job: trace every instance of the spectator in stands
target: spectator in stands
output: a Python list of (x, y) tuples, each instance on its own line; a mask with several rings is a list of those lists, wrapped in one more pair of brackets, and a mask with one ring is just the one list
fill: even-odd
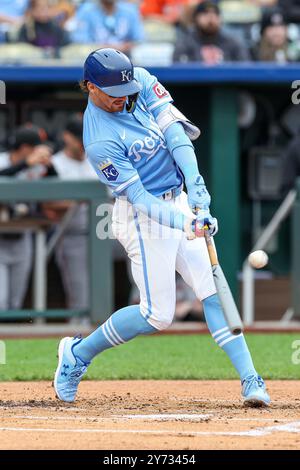
[(249, 55), (246, 47), (237, 41), (236, 39), (222, 31), (222, 22), (220, 14), (220, 10), (217, 4), (211, 1), (205, 1), (196, 6), (193, 17), (194, 26), (186, 31), (179, 31), (173, 58), (175, 62), (186, 62), (201, 61), (208, 65), (213, 65), (228, 61), (244, 61), (249, 60)]
[[(18, 175), (27, 179), (36, 179), (38, 174), (38, 178), (51, 175), (55, 176), (56, 174), (51, 163), (50, 157), (51, 155), (51, 147), (45, 144), (43, 144), (40, 137), (36, 138), (36, 129), (29, 127), (20, 127), (16, 134), (15, 142), (11, 153), (0, 153), (0, 176), (14, 176)], [(35, 144), (36, 140), (39, 144)]]
[(48, 175), (56, 175), (52, 167), (51, 163), (52, 147), (45, 142), (46, 136), (41, 128), (40, 130), (35, 126), (28, 124), (18, 128), (14, 135), (10, 139), (10, 151), (8, 152), (0, 153), (0, 176), (17, 176), (22, 179), (38, 179), (41, 177)]
[(52, 14), (53, 18), (58, 24), (63, 25), (74, 15), (75, 11), (75, 5), (73, 1), (63, 0), (54, 0), (54, 2), (52, 2)]
[(17, 26), (21, 24), (23, 20), (24, 15), (28, 5), (28, 0), (0, 0), (0, 42), (6, 41), (6, 35), (12, 28)]
[(286, 19), (283, 13), (280, 9), (277, 8), (270, 10), (264, 12), (261, 24), (261, 38), (258, 44), (253, 50), (253, 56), (256, 61), (268, 61), (282, 63), (296, 59), (295, 54), (295, 49), (292, 44), (289, 43), (288, 36)]
[(121, 2), (114, 0), (98, 0), (95, 4), (89, 2), (81, 6), (78, 11), (73, 20), (70, 21), (68, 25), (71, 35), (73, 41), (79, 43), (96, 43), (100, 47), (112, 47), (124, 52), (128, 53), (134, 44), (143, 38), (143, 29), (141, 19), (137, 10), (136, 6), (129, 3)]
[[(21, 308), (26, 293), (29, 276), (32, 263), (32, 256), (31, 233), (27, 230), (22, 233), (0, 233), (0, 310), (18, 309)], [(13, 139), (10, 151), (0, 154), (0, 167), (2, 170), (2, 175), (11, 176), (17, 175), (18, 178), (27, 179), (38, 178), (46, 172), (45, 168), (50, 164), (51, 152), (49, 146), (43, 145), (38, 129), (34, 128), (21, 127), (17, 131)], [(7, 217), (16, 216), (16, 210), (18, 206), (6, 207)]]
[[(67, 300), (67, 304), (68, 308), (76, 310), (86, 310), (88, 307), (89, 288), (88, 277), (88, 235), (89, 231), (88, 222), (88, 205), (85, 203), (80, 204), (56, 249), (56, 259), (61, 273)], [(53, 165), (59, 177), (66, 180), (89, 180), (98, 179), (96, 174), (85, 157), (82, 139), (82, 132), (83, 128), (82, 119), (76, 116), (72, 116), (68, 122), (63, 133), (63, 137), (64, 145), (62, 150), (53, 156)], [(74, 204), (69, 201), (60, 201), (58, 202), (50, 202), (43, 205), (44, 212), (49, 219), (56, 223), (60, 221), (67, 210), (71, 208)]]
[(50, 56), (57, 57), (59, 53), (59, 48), (66, 45), (70, 42), (68, 33), (52, 19), (52, 12), (49, 0), (30, 0), (28, 9), (26, 15), (26, 20), (19, 33), (18, 41), (25, 42), (45, 49)]

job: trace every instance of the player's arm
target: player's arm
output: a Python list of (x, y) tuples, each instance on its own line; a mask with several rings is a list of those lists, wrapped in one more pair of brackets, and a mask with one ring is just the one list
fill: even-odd
[(167, 144), (169, 150), (181, 171), (184, 176), (188, 197), (188, 202), (190, 207), (193, 212), (201, 216), (209, 227), (211, 235), (215, 235), (218, 230), (217, 220), (211, 216), (209, 209), (211, 198), (205, 184), (204, 180), (199, 171), (197, 160), (192, 143), (186, 134), (182, 125), (180, 122), (174, 122), (165, 130), (164, 134)]
[(164, 135), (168, 149), (182, 173), (184, 177), (188, 193), (188, 202), (193, 212), (202, 209), (208, 209), (210, 205), (211, 199), (209, 194), (206, 188), (204, 180), (199, 171), (197, 159), (195, 154), (194, 147), (188, 134), (190, 131), (194, 132), (194, 139), (197, 138), (196, 127), (170, 103), (165, 103), (155, 107), (152, 112)]
[(204, 180), (199, 172), (197, 160), (191, 139), (195, 140), (200, 134), (200, 130), (190, 121), (172, 104), (173, 100), (170, 94), (156, 78), (143, 68), (136, 68), (135, 73), (136, 77), (143, 85), (141, 96), (146, 103), (148, 110), (152, 113), (156, 120), (165, 137), (168, 148), (176, 163), (184, 177), (188, 193), (188, 200), (191, 210), (195, 213), (200, 211), (204, 211), (203, 216), (210, 219), (211, 233), (215, 234), (217, 230), (217, 225), (216, 220), (211, 217), (209, 213), (209, 209), (211, 198), (206, 188)]
[[(191, 240), (197, 237), (203, 236), (203, 226), (206, 224), (213, 226), (214, 222), (211, 225), (210, 222), (202, 212), (197, 214), (198, 215), (193, 218), (185, 216), (182, 212), (150, 194), (144, 187), (140, 179), (135, 182), (126, 188), (124, 194), (135, 209), (147, 215), (152, 219), (163, 225), (176, 229), (178, 229), (186, 233), (187, 238)], [(213, 233), (215, 229), (211, 229), (211, 233)]]
[[(204, 180), (199, 171), (198, 164), (193, 145), (190, 139), (186, 134), (181, 122), (170, 122), (169, 126), (164, 130), (164, 134), (168, 149), (183, 174), (188, 193), (188, 201), (191, 208), (194, 211), (205, 208), (209, 208), (211, 200), (210, 196), (206, 188)], [(159, 108), (156, 112), (159, 113)]]
[(115, 197), (126, 197), (136, 210), (145, 214), (160, 224), (184, 231), (189, 238), (194, 238), (198, 233), (199, 225), (195, 224), (194, 219), (186, 216), (179, 210), (171, 206), (148, 192), (144, 187), (137, 172), (131, 164), (120, 145), (114, 141), (108, 142), (97, 142), (91, 145), (86, 148), (87, 157), (97, 174), (101, 182), (109, 186)]

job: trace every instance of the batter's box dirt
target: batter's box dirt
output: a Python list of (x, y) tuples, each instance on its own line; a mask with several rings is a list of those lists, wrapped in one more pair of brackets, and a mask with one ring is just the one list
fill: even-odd
[(268, 387), (272, 400), (272, 406), (267, 409), (252, 409), (244, 408), (240, 400), (240, 384), (236, 381), (112, 381), (98, 382), (84, 381), (80, 386), (78, 400), (71, 404), (65, 404), (56, 400), (50, 383), (43, 382), (7, 383), (0, 383), (0, 449), (182, 449), (300, 449), (300, 381), (269, 381)]

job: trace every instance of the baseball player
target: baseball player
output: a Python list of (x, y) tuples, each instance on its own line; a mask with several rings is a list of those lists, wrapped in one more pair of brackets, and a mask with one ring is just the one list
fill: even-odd
[[(165, 329), (172, 323), (175, 307), (175, 271), (179, 273), (203, 303), (206, 322), (215, 341), (226, 352), (240, 377), (242, 385), (242, 396), (244, 403), (250, 406), (267, 406), (270, 402), (263, 379), (257, 374), (243, 334), (232, 336), (227, 324), (216, 292), (203, 233), (203, 226), (207, 224), (211, 235), (216, 235), (218, 228), (217, 220), (210, 214), (209, 208), (211, 199), (199, 170), (191, 139), (197, 138), (201, 132), (173, 105), (172, 98), (166, 89), (144, 68), (134, 67), (127, 56), (115, 49), (106, 48), (93, 51), (85, 61), (82, 87), (88, 94), (88, 103), (84, 118), (84, 144), (87, 156), (102, 183), (110, 187), (116, 199), (113, 212), (112, 223), (113, 232), (124, 247), (130, 259), (133, 276), (140, 292), (140, 304), (123, 308), (113, 313), (107, 321), (86, 338), (79, 337), (62, 339), (59, 345), (59, 360), (54, 380), (54, 386), (58, 399), (69, 402), (74, 401), (80, 381), (94, 357), (105, 350), (122, 344), (139, 335), (151, 334)], [(187, 189), (187, 194), (182, 190), (184, 182)]]

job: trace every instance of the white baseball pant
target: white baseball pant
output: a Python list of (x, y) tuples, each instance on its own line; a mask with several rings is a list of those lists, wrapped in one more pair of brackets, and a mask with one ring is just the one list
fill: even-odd
[[(115, 236), (124, 247), (131, 261), (131, 266), (133, 277), (140, 291), (140, 306), (142, 314), (152, 326), (159, 330), (167, 328), (172, 322), (175, 313), (176, 295), (176, 285), (175, 274), (177, 270), (184, 280), (194, 291), (197, 297), (202, 300), (216, 293), (210, 262), (204, 237), (191, 240), (187, 240), (186, 235), (182, 231), (161, 225), (142, 213), (134, 210), (132, 206), (126, 199), (118, 198), (114, 206), (112, 220), (112, 230)], [(163, 201), (167, 204), (174, 205), (186, 215), (191, 215), (187, 200), (187, 193), (183, 192), (177, 197), (169, 201)]]

